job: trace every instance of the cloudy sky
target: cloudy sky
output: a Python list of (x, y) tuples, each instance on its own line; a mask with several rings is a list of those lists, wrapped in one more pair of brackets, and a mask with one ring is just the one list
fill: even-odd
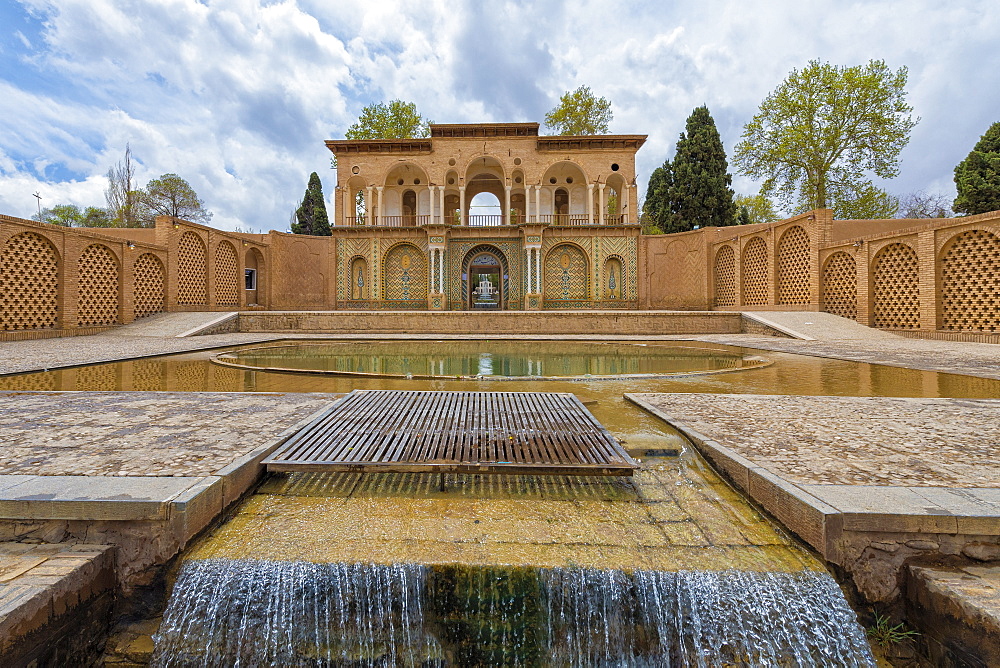
[[(817, 59), (848, 66), (883, 58), (891, 68), (909, 67), (909, 101), (921, 119), (902, 155), (900, 177), (883, 185), (898, 196), (917, 190), (953, 195), (952, 171), (991, 123), (1000, 120), (1000, 9), (995, 0), (962, 1), (832, 2), (825, 0), (622, 2), (576, 0), (569, 2), (314, 0), (0, 0), (0, 213), (28, 217), (36, 211), (35, 191), (43, 196), (42, 204), (104, 205), (105, 174), (130, 142), (142, 182), (170, 171), (187, 178), (215, 215), (213, 224), (225, 229), (284, 230), (313, 170), (320, 174), (329, 198), (335, 184), (324, 139), (340, 138), (366, 104), (396, 98), (415, 102), (421, 114), (437, 122), (540, 121), (562, 93), (584, 84), (613, 103), (612, 132), (650, 135), (639, 155), (640, 184), (671, 153), (688, 113), (702, 103), (709, 105), (729, 154), (763, 98), (793, 69)], [(750, 194), (758, 185), (735, 174), (735, 191)]]

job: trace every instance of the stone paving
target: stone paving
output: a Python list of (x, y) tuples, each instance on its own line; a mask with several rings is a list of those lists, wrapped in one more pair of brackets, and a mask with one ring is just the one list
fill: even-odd
[(52, 620), (65, 616), (80, 605), (114, 588), (114, 547), (107, 545), (70, 544), (33, 544), (0, 542), (0, 655), (6, 655), (15, 642), (42, 628)]
[(209, 476), (324, 406), (338, 395), (293, 393), (279, 394), (116, 392), (61, 392), (57, 393), (0, 393), (0, 475), (93, 476)]
[(688, 394), (636, 394), (670, 416), (795, 484), (962, 487), (1000, 488), (1000, 400), (863, 397), (826, 397)]
[(190, 552), (187, 559), (234, 558), (391, 563), (405, 560), (428, 564), (453, 563), (495, 565), (674, 570), (686, 569), (795, 571), (822, 567), (689, 452), (681, 458), (648, 459), (632, 479), (549, 476), (476, 476), (445, 473), (443, 490), (440, 474), (273, 474), (239, 510), (234, 518), (219, 527)]

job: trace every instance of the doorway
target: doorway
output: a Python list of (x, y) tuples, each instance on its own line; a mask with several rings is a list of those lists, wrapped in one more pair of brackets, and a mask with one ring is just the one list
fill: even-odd
[(467, 273), (468, 293), (468, 308), (475, 310), (499, 310), (503, 308), (506, 287), (505, 282), (504, 268), (499, 257), (491, 252), (480, 252), (473, 256), (469, 264)]

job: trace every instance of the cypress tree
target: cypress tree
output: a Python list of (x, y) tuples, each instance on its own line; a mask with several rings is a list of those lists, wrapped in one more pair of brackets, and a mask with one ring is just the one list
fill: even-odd
[(994, 122), (964, 160), (956, 166), (954, 178), (958, 193), (953, 206), (954, 211), (965, 213), (970, 215), (1000, 210), (1000, 122)]
[(689, 231), (696, 226), (729, 226), (737, 223), (737, 209), (733, 201), (732, 178), (728, 170), (728, 163), (721, 139), (707, 107), (703, 105), (695, 109), (687, 120), (685, 132), (680, 135), (672, 165), (673, 176), (670, 191), (672, 214), (669, 232)]
[(666, 160), (661, 167), (656, 168), (652, 173), (648, 183), (643, 209), (643, 213), (648, 223), (664, 231), (669, 223), (671, 211), (669, 197), (669, 193), (671, 178), (671, 166), (670, 161)]
[(298, 234), (305, 234), (317, 236), (330, 236), (332, 233), (325, 205), (320, 178), (314, 171), (310, 176), (307, 188), (302, 201), (295, 213), (295, 220), (291, 223), (292, 232)]

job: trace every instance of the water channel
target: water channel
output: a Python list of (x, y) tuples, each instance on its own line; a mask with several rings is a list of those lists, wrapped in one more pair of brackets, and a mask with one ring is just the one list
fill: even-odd
[[(530, 476), (504, 478), (429, 474), (274, 474), (185, 555), (158, 637), (154, 665), (446, 666), (746, 666), (874, 666), (862, 630), (836, 584), (810, 552), (736, 494), (672, 428), (622, 400), (623, 392), (685, 392), (863, 396), (1000, 397), (1000, 381), (700, 343), (391, 342), (254, 345), (0, 378), (0, 390), (102, 390), (252, 392), (347, 392), (353, 389), (395, 389), (572, 392), (644, 464), (633, 480)], [(294, 373), (262, 370), (261, 366), (297, 369)]]

